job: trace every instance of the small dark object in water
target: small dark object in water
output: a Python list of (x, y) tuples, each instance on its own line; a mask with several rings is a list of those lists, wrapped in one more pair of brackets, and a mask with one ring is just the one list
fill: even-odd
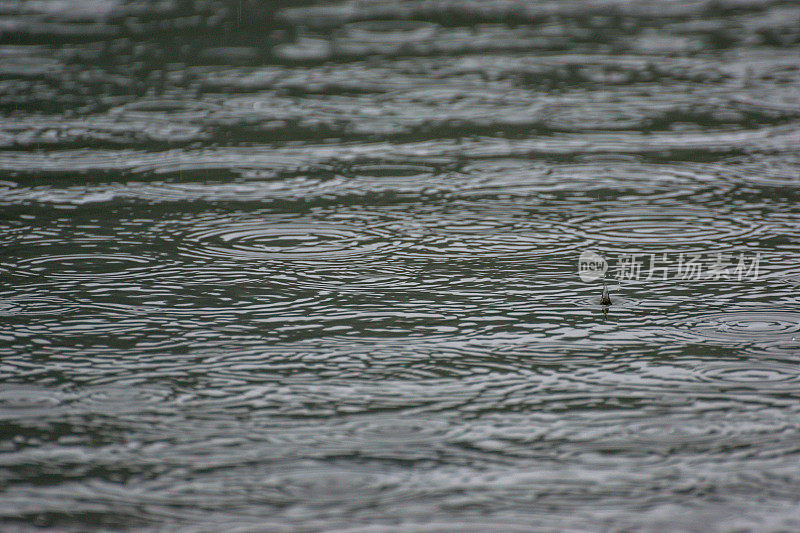
[(602, 306), (607, 306), (611, 305), (612, 302), (610, 298), (609, 292), (605, 284), (604, 284), (600, 302)]

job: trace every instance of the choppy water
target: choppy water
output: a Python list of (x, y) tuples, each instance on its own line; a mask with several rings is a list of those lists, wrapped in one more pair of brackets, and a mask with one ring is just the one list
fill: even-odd
[[(0, 518), (5, 528), (323, 531), (468, 530), (797, 530), (800, 518), (800, 15), (797, 3), (780, 1), (650, 2), (645, 1), (252, 3), (49, 0), (0, 4)], [(579, 256), (588, 250), (605, 257), (613, 304), (600, 306), (601, 281), (578, 276)]]

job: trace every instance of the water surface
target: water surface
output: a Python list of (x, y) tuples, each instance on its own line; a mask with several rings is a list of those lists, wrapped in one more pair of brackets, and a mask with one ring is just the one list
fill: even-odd
[[(319, 531), (472, 530), (792, 530), (800, 527), (797, 462), (800, 458), (800, 205), (800, 7), (776, 0), (724, 2), (359, 2), (337, 3), (163, 2), (111, 1), (6, 3), (0, 9), (0, 519), (8, 528)], [(589, 250), (606, 258), (613, 305), (600, 306), (601, 281), (579, 277), (579, 256)]]

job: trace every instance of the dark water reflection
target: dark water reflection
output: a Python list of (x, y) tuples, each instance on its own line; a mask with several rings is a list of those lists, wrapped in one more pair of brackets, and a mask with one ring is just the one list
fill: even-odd
[[(111, 0), (8, 3), (0, 6), (0, 518), (9, 527), (279, 530), (521, 530), (793, 530), (800, 527), (797, 462), (800, 456), (800, 271), (797, 243), (800, 236), (800, 8), (790, 2), (351, 2), (347, 3), (137, 2)], [(601, 281), (578, 276), (578, 257), (587, 250), (606, 257), (613, 305), (600, 306)]]

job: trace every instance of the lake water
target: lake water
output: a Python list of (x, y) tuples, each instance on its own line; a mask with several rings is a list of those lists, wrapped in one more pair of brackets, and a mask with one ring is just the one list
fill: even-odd
[[(43, 0), (0, 4), (0, 521), (5, 529), (247, 531), (523, 531), (534, 530), (683, 531), (793, 531), (800, 523), (800, 4), (775, 0), (690, 1), (442, 2), (356, 1), (345, 3), (206, 1)], [(599, 304), (603, 283), (610, 289), (611, 306)]]

